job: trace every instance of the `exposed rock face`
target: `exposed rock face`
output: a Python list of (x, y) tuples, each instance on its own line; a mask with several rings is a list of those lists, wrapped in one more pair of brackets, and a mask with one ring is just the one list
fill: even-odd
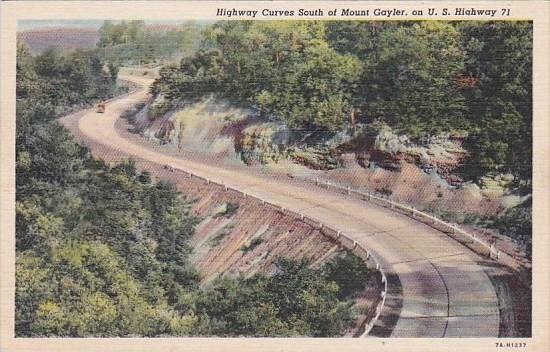
[(342, 153), (338, 158), (338, 167), (347, 168), (351, 168), (357, 165), (357, 161), (358, 157), (355, 153)]
[(167, 113), (172, 107), (171, 103), (162, 95), (160, 94), (150, 103), (149, 108), (149, 115), (151, 120), (155, 120)]
[(305, 166), (312, 169), (319, 170), (326, 170), (335, 169), (338, 165), (338, 159), (332, 156), (328, 150), (316, 148), (309, 148), (307, 147), (302, 149), (300, 148), (292, 148), (288, 154), (289, 158), (295, 162)]
[(160, 95), (136, 112), (128, 111), (135, 129), (141, 134), (162, 144), (168, 143), (186, 150), (208, 153), (227, 158), (240, 159), (236, 150), (239, 132), (248, 126), (247, 122), (254, 113), (244, 109), (236, 108), (225, 102), (208, 99), (191, 104), (187, 104), (182, 108), (176, 108), (169, 103)]
[(467, 152), (457, 143), (451, 140), (448, 135), (428, 136), (421, 138), (418, 143), (412, 143), (408, 137), (404, 135), (397, 135), (388, 129), (384, 129), (377, 135), (374, 143), (373, 150), (378, 154), (379, 162), (381, 165), (393, 170), (400, 170), (403, 161), (415, 164), (427, 173), (437, 173), (451, 184), (457, 184), (463, 181), (452, 173), (467, 156)]
[(290, 132), (283, 124), (270, 122), (268, 123), (260, 123), (251, 125), (241, 130), (237, 135), (235, 142), (235, 148), (239, 153), (242, 160), (247, 164), (252, 164), (257, 163), (266, 164), (279, 161), (286, 154), (288, 146), (290, 142)]
[(135, 127), (143, 134), (162, 143), (169, 143), (183, 150), (208, 154), (249, 165), (268, 165), (283, 172), (298, 176), (297, 167), (317, 173), (321, 172), (339, 182), (378, 191), (400, 201), (422, 208), (445, 209), (462, 213), (474, 213), (491, 214), (511, 204), (517, 204), (520, 200), (507, 195), (505, 190), (511, 181), (509, 175), (483, 179), (480, 187), (473, 184), (467, 184), (457, 175), (456, 170), (469, 155), (461, 145), (461, 139), (447, 135), (425, 136), (413, 141), (405, 135), (398, 135), (385, 125), (357, 125), (352, 129), (338, 132), (330, 136), (306, 135), (295, 133), (281, 122), (267, 122), (259, 118), (254, 111), (235, 107), (234, 105), (211, 98), (176, 109), (172, 108), (161, 95), (133, 117)]

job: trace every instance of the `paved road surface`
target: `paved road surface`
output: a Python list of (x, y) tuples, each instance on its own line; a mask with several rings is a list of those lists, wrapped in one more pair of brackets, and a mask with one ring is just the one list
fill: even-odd
[[(319, 220), (347, 234), (370, 251), (382, 264), (389, 278), (389, 290), (386, 307), (371, 334), (375, 336), (410, 337), (497, 337), (499, 330), (499, 317), (498, 302), (494, 288), (483, 267), (488, 264), (485, 260), (439, 231), (403, 215), (367, 202), (348, 198), (344, 195), (328, 192), (314, 186), (288, 182), (247, 171), (246, 167), (238, 168), (199, 162), (193, 159), (169, 155), (121, 136), (115, 129), (115, 123), (121, 112), (146, 98), (146, 89), (142, 88), (136, 92), (108, 104), (106, 112), (102, 114), (91, 111), (77, 117), (78, 121), (69, 122), (70, 117), (62, 119), (62, 123), (77, 128), (80, 138), (126, 156), (133, 156), (161, 164), (168, 164), (210, 179)], [(129, 76), (124, 78), (145, 87), (152, 83), (150, 79)]]

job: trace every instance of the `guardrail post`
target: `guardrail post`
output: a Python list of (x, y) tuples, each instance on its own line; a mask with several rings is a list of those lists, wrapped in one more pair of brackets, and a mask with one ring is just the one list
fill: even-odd
[(351, 190), (350, 186), (347, 186), (347, 194), (350, 195), (351, 194)]
[(315, 185), (318, 185), (319, 183), (319, 179), (317, 178), (315, 178)]
[(323, 224), (321, 223), (319, 223), (319, 229), (322, 229), (323, 228)]
[(372, 321), (365, 326), (365, 330), (363, 334), (359, 337), (367, 336), (372, 328), (373, 328), (373, 323)]
[(372, 196), (370, 190), (368, 193), (368, 200), (371, 201)]
[(208, 185), (210, 184), (210, 180), (208, 179), (206, 179), (207, 186)]
[(341, 235), (341, 232), (339, 231), (337, 231), (337, 234), (336, 239), (339, 239)]
[(228, 191), (228, 186), (226, 185), (224, 185), (224, 190), (227, 191)]
[(243, 192), (243, 197), (245, 200), (247, 196), (246, 193)]
[(300, 217), (301, 221), (304, 221), (304, 215), (302, 214), (300, 214)]
[(394, 207), (394, 203), (391, 201), (389, 201), (390, 205), (390, 208), (393, 209)]
[(412, 209), (412, 217), (414, 218), (416, 215), (416, 211), (413, 207)]
[(376, 270), (380, 270), (380, 264), (378, 263), (376, 263)]
[(265, 206), (265, 200), (262, 199), (261, 201), (263, 206), (264, 204)]
[(366, 257), (367, 261), (369, 259), (371, 255), (369, 251), (367, 251), (367, 259)]

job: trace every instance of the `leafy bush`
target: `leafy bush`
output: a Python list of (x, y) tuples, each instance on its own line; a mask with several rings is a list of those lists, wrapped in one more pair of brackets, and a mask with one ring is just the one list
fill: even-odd
[(373, 273), (368, 268), (363, 260), (360, 258), (347, 251), (346, 250), (345, 255), (336, 257), (331, 261), (325, 264), (322, 269), (324, 277), (329, 281), (335, 282), (339, 286), (338, 298), (343, 299), (349, 298), (355, 293), (359, 292), (365, 288), (369, 275)]
[(209, 319), (207, 335), (228, 336), (340, 336), (353, 322), (353, 314), (349, 303), (338, 299), (339, 286), (334, 282), (327, 280), (317, 270), (309, 269), (305, 263), (280, 260), (278, 264), (278, 272), (270, 277), (256, 275), (248, 279), (240, 278), (232, 280), (224, 278), (216, 280), (198, 297), (196, 304), (198, 315)]

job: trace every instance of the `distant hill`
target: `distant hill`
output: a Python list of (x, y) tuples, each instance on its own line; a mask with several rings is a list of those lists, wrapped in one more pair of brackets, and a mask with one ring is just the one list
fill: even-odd
[(29, 48), (31, 52), (38, 53), (50, 47), (54, 47), (63, 51), (68, 50), (94, 48), (99, 39), (98, 29), (87, 28), (49, 27), (51, 28), (44, 28), (21, 31), (17, 33), (17, 38), (18, 42), (24, 42)]
[[(91, 28), (45, 27), (46, 28), (40, 28), (28, 30), (24, 30), (17, 33), (17, 40), (23, 42), (28, 46), (32, 53), (38, 53), (48, 48), (53, 47), (63, 51), (68, 50), (94, 48), (99, 40), (99, 29)], [(168, 31), (181, 29), (178, 25), (164, 24), (150, 24), (145, 27), (148, 32), (155, 33), (164, 33)]]
[(145, 30), (152, 33), (164, 33), (170, 31), (174, 31), (181, 30), (181, 26), (172, 24), (149, 24), (145, 26)]

